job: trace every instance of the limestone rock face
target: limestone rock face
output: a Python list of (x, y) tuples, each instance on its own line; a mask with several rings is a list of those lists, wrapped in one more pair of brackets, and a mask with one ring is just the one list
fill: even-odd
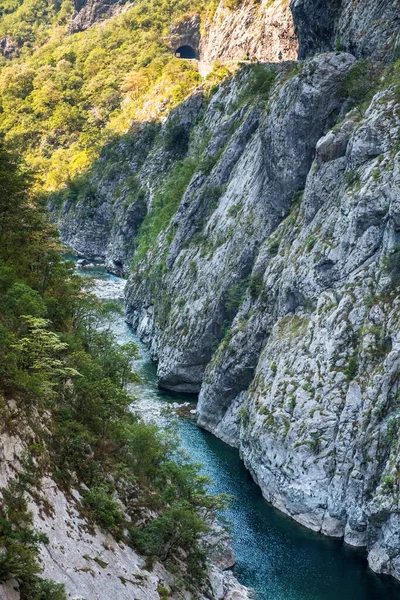
[(4, 600), (20, 600), (20, 596), (18, 588), (18, 584), (16, 580), (11, 580), (0, 584), (0, 597)]
[[(28, 505), (33, 517), (33, 529), (47, 535), (49, 544), (41, 544), (39, 558), (43, 577), (64, 584), (67, 598), (94, 600), (133, 600), (159, 600), (159, 586), (163, 585), (170, 589), (178, 589), (174, 576), (166, 570), (161, 562), (155, 563), (151, 570), (147, 569), (145, 559), (122, 542), (118, 543), (110, 534), (105, 533), (88, 521), (80, 509), (80, 493), (72, 488), (66, 495), (49, 475), (37, 480), (35, 494), (27, 494)], [(208, 543), (216, 555), (210, 555), (211, 563), (207, 574), (212, 595), (217, 600), (249, 600), (249, 590), (238, 583), (231, 572), (223, 570), (234, 565), (234, 558), (229, 538), (224, 530), (215, 526), (214, 534), (209, 534)], [(7, 414), (18, 421), (20, 434), (8, 435), (4, 431), (0, 433), (0, 501), (2, 501), (2, 491), (23, 467), (23, 458), (27, 450), (27, 445), (35, 439), (35, 434), (14, 401), (8, 401), (6, 407)], [(0, 600), (21, 600), (19, 586), (15, 579), (0, 583)], [(170, 593), (173, 600), (189, 600), (194, 596), (189, 592), (183, 590)], [(206, 600), (205, 596), (200, 593), (196, 597)]]
[(220, 3), (212, 20), (205, 25), (205, 30), (201, 40), (200, 49), (201, 61), (211, 64), (217, 60), (225, 62), (242, 60), (247, 58), (251, 58), (267, 62), (278, 62), (282, 60), (292, 60), (297, 58), (298, 46), (294, 30), (293, 20), (289, 5), (289, 0), (264, 0), (257, 2), (250, 0), (245, 0), (234, 9), (228, 7), (224, 1)]
[[(206, 371), (198, 406), (199, 424), (240, 449), (242, 457), (269, 501), (304, 525), (328, 535), (341, 536), (352, 545), (367, 546), (372, 569), (399, 577), (400, 542), (398, 492), (399, 438), (398, 381), (400, 370), (398, 277), (396, 264), (399, 230), (400, 164), (396, 142), (400, 125), (397, 106), (392, 92), (376, 94), (361, 123), (346, 119), (340, 127), (323, 136), (316, 144), (316, 156), (307, 176), (301, 202), (261, 247), (252, 272), (253, 281), (231, 329), (227, 343), (218, 349)], [(251, 376), (244, 376), (250, 364), (253, 368)]]
[[(151, 572), (146, 569), (145, 560), (124, 544), (116, 542), (110, 534), (106, 535), (96, 528), (95, 532), (88, 532), (87, 524), (80, 514), (72, 498), (67, 498), (56, 486), (52, 480), (48, 479), (43, 482), (43, 486), (46, 490), (46, 497), (53, 509), (53, 515), (45, 518), (39, 514), (37, 507), (33, 505), (37, 529), (46, 533), (50, 540), (50, 544), (42, 548), (41, 557), (44, 568), (43, 576), (64, 584), (68, 594), (72, 597), (105, 600), (116, 598), (120, 600), (131, 600), (133, 596), (138, 600), (159, 600), (158, 586), (162, 585), (170, 587), (174, 587), (174, 579), (161, 563), (156, 563)], [(248, 590), (239, 584), (231, 574), (222, 572), (217, 566), (210, 568), (210, 580), (216, 600), (230, 600), (232, 595), (237, 593), (240, 600), (248, 599)], [(75, 500), (79, 500), (79, 494), (75, 493)]]
[[(134, 250), (134, 243), (137, 233), (157, 190), (162, 184), (172, 165), (186, 153), (185, 142), (200, 113), (203, 103), (202, 93), (196, 93), (171, 113), (168, 123), (162, 128), (154, 123), (133, 125), (130, 138), (126, 136), (110, 153), (104, 152), (91, 178), (89, 186), (76, 195), (72, 193), (62, 207), (56, 206), (51, 207), (54, 220), (57, 221), (62, 239), (70, 246), (73, 251), (88, 258), (105, 260), (109, 270), (120, 275), (125, 273)], [(183, 139), (182, 144), (170, 148), (166, 139), (169, 131), (179, 131)]]
[[(400, 312), (400, 177), (399, 148), (400, 126), (398, 89), (387, 79), (378, 84), (373, 96), (353, 109), (342, 85), (358, 59), (370, 53), (373, 59), (388, 61), (394, 54), (398, 29), (399, 2), (293, 0), (292, 7), (301, 57), (340, 46), (353, 52), (326, 52), (299, 63), (274, 64), (275, 79), (267, 91), (262, 80), (251, 80), (251, 68), (243, 67), (207, 100), (200, 89), (156, 129), (144, 125), (131, 145), (120, 146), (118, 169), (110, 169), (107, 156), (102, 157), (104, 170), (93, 174), (94, 204), (81, 197), (59, 212), (62, 237), (83, 254), (100, 251), (111, 269), (123, 268), (134, 255), (134, 264), (126, 289), (127, 317), (158, 362), (159, 385), (173, 390), (199, 393), (198, 424), (237, 448), (268, 501), (307, 527), (367, 548), (370, 567), (400, 578), (399, 438)], [(244, 4), (232, 11), (221, 4), (199, 47), (204, 56), (229, 60), (250, 48), (254, 40), (254, 52), (265, 59), (268, 46), (275, 57), (278, 46), (263, 45), (258, 14), (288, 10), (286, 3)], [(126, 219), (142, 203), (144, 214), (151, 210), (166, 182), (173, 186), (181, 162), (191, 169), (183, 195), (177, 192), (175, 212), (141, 254), (133, 251), (141, 217), (134, 218), (131, 230)], [(247, 24), (242, 34), (235, 38), (243, 22)]]
[[(218, 106), (234, 96), (234, 86), (217, 94), (209, 106), (204, 120), (214, 126), (207, 154), (224, 149), (210, 174), (196, 173), (183, 199), (173, 224), (174, 236), (166, 257), (167, 271), (161, 280), (164, 292), (170, 300), (168, 319), (160, 322), (145, 281), (146, 266), (128, 283), (128, 316), (158, 358), (159, 385), (185, 391), (200, 389), (198, 424), (239, 448), (244, 460), (268, 500), (304, 525), (328, 535), (343, 537), (349, 544), (368, 546), (371, 566), (376, 570), (399, 577), (398, 434), (397, 386), (400, 364), (397, 343), (399, 333), (396, 263), (398, 241), (399, 156), (396, 147), (400, 123), (393, 91), (379, 92), (362, 118), (353, 111), (334, 129), (330, 131), (328, 115), (340, 110), (341, 97), (334, 94), (354, 60), (350, 55), (330, 54), (316, 57), (300, 73), (274, 89), (266, 114), (255, 107), (237, 114), (217, 116)], [(241, 123), (226, 143), (223, 120), (239, 118)], [(242, 305), (230, 326), (230, 304), (240, 290)], [(209, 204), (216, 188), (221, 191), (216, 207)]]
[(199, 52), (200, 38), (200, 17), (195, 14), (193, 15), (188, 15), (172, 25), (170, 31), (171, 35), (169, 41), (170, 47), (174, 52), (180, 46), (188, 45), (192, 47), (197, 54)]
[(327, 3), (323, 0), (291, 0), (291, 7), (295, 24), (295, 30), (299, 40), (299, 58), (303, 59), (318, 52), (336, 49), (348, 51), (359, 57), (373, 58), (377, 60), (392, 60), (400, 43), (400, 2), (396, 0), (331, 0)]
[[(232, 317), (231, 299), (250, 274), (260, 246), (288, 213), (293, 195), (304, 186), (318, 139), (326, 130), (332, 116), (340, 107), (340, 83), (355, 60), (349, 55), (329, 54), (316, 58), (297, 75), (277, 87), (265, 116), (255, 107), (235, 109), (235, 80), (216, 94), (208, 107), (203, 121), (212, 133), (205, 155), (221, 157), (208, 175), (201, 171), (195, 174), (183, 197), (173, 223), (174, 237), (166, 256), (167, 273), (163, 282), (165, 296), (171, 299), (168, 320), (160, 333), (153, 335), (159, 323), (154, 314), (146, 278), (142, 273), (155, 258), (150, 255), (127, 286), (128, 317), (146, 340), (151, 341), (153, 354), (157, 357), (159, 382), (161, 386), (177, 391), (199, 392), (205, 367), (210, 360), (214, 346), (222, 339)], [(251, 359), (244, 369), (241, 380), (245, 386), (252, 369)], [(233, 123), (237, 127), (234, 135), (227, 135)], [(225, 108), (224, 114), (219, 110), (222, 103)], [(200, 244), (195, 244), (201, 230)]]
[(75, 0), (73, 1), (75, 12), (69, 27), (70, 33), (74, 33), (88, 29), (90, 27), (97, 22), (106, 18), (108, 18), (119, 12), (123, 7), (131, 5), (127, 0)]

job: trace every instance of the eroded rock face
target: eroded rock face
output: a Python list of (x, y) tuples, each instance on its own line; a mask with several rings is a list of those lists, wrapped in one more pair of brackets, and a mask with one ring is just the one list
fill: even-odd
[(327, 3), (323, 0), (291, 0), (291, 7), (295, 24), (295, 30), (299, 40), (299, 59), (307, 58), (318, 52), (337, 49), (348, 51), (359, 57), (366, 57), (384, 61), (393, 59), (396, 49), (399, 45), (400, 17), (400, 3), (396, 0), (331, 0)]
[[(399, 321), (399, 302), (394, 263), (399, 242), (400, 163), (396, 145), (400, 124), (393, 93), (377, 94), (362, 121), (345, 120), (340, 128), (325, 135), (316, 145), (316, 157), (309, 171), (302, 200), (277, 230), (261, 247), (253, 272), (253, 291), (249, 291), (231, 330), (228, 343), (220, 348), (207, 369), (199, 400), (199, 424), (239, 448), (246, 463), (269, 501), (304, 525), (328, 535), (343, 536), (349, 544), (368, 547), (370, 565), (374, 570), (400, 577), (400, 551), (398, 491), (399, 481), (399, 430), (398, 383), (400, 370)], [(243, 386), (243, 373), (250, 361), (255, 367), (254, 376)]]
[[(35, 493), (27, 494), (29, 509), (32, 514), (34, 531), (45, 533), (50, 542), (41, 545), (39, 558), (43, 577), (64, 585), (67, 597), (76, 599), (105, 600), (115, 599), (122, 600), (160, 600), (159, 585), (171, 589), (171, 598), (175, 600), (189, 600), (194, 597), (190, 592), (182, 590), (171, 573), (167, 571), (161, 562), (156, 562), (150, 570), (146, 567), (146, 560), (125, 544), (116, 540), (89, 522), (80, 509), (81, 496), (77, 490), (70, 489), (66, 495), (49, 475), (37, 479)], [(207, 575), (212, 597), (218, 600), (249, 600), (249, 590), (240, 584), (228, 569), (234, 564), (234, 557), (229, 538), (224, 529), (216, 527), (205, 540), (214, 553), (210, 552), (210, 564)], [(0, 432), (0, 503), (3, 491), (23, 468), (23, 458), (26, 454), (28, 445), (35, 439), (35, 432), (28, 424), (25, 413), (14, 400), (5, 403), (7, 418), (13, 418), (13, 424), (18, 423), (18, 433), (10, 434)], [(21, 600), (18, 581), (13, 579), (0, 584), (0, 600)], [(196, 598), (207, 600), (200, 591)]]
[(9, 36), (6, 36), (0, 39), (0, 54), (4, 57), (8, 59), (12, 59), (19, 55), (18, 43)]
[[(88, 186), (77, 195), (72, 193), (61, 207), (55, 206), (51, 207), (54, 219), (57, 221), (61, 237), (75, 253), (91, 259), (105, 260), (108, 269), (119, 275), (127, 272), (134, 249), (135, 238), (156, 192), (162, 185), (172, 165), (186, 154), (189, 134), (199, 116), (204, 102), (203, 96), (200, 92), (194, 94), (184, 103), (171, 113), (168, 123), (163, 127), (152, 123), (133, 125), (130, 137), (125, 137), (112, 151), (112, 156), (105, 152), (90, 177)], [(170, 130), (180, 132), (184, 142), (169, 147), (166, 139)]]
[[(199, 161), (174, 218), (136, 262), (127, 287), (127, 317), (158, 361), (159, 385), (176, 391), (199, 392), (198, 424), (236, 447), (269, 501), (307, 527), (367, 548), (371, 568), (400, 578), (399, 445), (400, 417), (398, 402), (400, 364), (399, 279), (400, 215), (399, 116), (398, 93), (389, 87), (378, 91), (369, 106), (350, 111), (341, 84), (357, 58), (352, 54), (331, 51), (300, 64), (279, 64), (273, 90), (256, 100), (249, 91), (246, 68), (222, 86), (207, 104), (200, 92), (178, 109), (156, 134), (142, 160), (139, 148), (132, 147), (124, 159), (139, 181), (147, 211), (178, 160), (184, 157)], [(394, 54), (399, 2), (327, 3), (299, 0), (292, 2), (302, 57), (337, 46), (351, 49), (357, 57), (365, 56), (369, 47), (373, 59), (388, 60)], [(260, 58), (266, 49), (258, 35), (256, 11), (266, 9), (245, 3), (233, 12), (220, 6), (214, 19), (221, 32), (210, 29), (202, 44), (216, 35), (215, 44), (202, 48), (214, 58), (249, 49), (253, 39)], [(112, 198), (117, 184), (107, 175), (98, 180), (110, 215), (103, 221), (95, 216), (90, 225), (97, 228), (107, 260), (126, 262), (132, 253), (131, 238), (121, 228), (127, 215), (123, 203), (113, 212)], [(183, 126), (187, 147), (170, 148), (168, 129)], [(61, 220), (86, 226), (84, 217), (69, 208)], [(249, 32), (235, 37), (241, 26), (239, 13)], [(114, 177), (121, 187), (127, 174)]]
[[(158, 334), (159, 318), (155, 319), (152, 302), (148, 295), (146, 277), (143, 272), (148, 270), (154, 258), (150, 256), (139, 267), (127, 288), (128, 316), (144, 339), (151, 340), (153, 353), (157, 357), (159, 382), (161, 386), (177, 391), (199, 392), (205, 367), (210, 360), (215, 344), (221, 340), (233, 316), (230, 304), (235, 303), (235, 295), (250, 274), (260, 246), (288, 213), (293, 194), (303, 188), (314, 155), (315, 145), (341, 104), (340, 83), (355, 60), (349, 55), (328, 54), (314, 59), (296, 76), (276, 88), (266, 116), (256, 107), (234, 109), (237, 80), (215, 95), (205, 114), (203, 123), (212, 135), (204, 155), (221, 157), (208, 175), (201, 171), (195, 174), (183, 197), (173, 224), (174, 237), (166, 256), (167, 273), (163, 281), (163, 294), (170, 299), (168, 320)], [(246, 365), (242, 380), (245, 385), (251, 372), (251, 362)], [(238, 128), (231, 136), (232, 125)], [(226, 106), (223, 114), (220, 110), (221, 105)]]
[(74, 7), (75, 11), (69, 29), (70, 33), (74, 33), (88, 29), (90, 27), (97, 22), (106, 18), (108, 18), (119, 12), (124, 7), (132, 6), (132, 4), (126, 0), (74, 0)]
[(245, 0), (234, 10), (227, 7), (223, 1), (221, 1), (211, 22), (206, 23), (200, 46), (201, 60), (209, 64), (217, 60), (225, 62), (243, 60), (247, 58), (251, 58), (267, 62), (278, 62), (282, 60), (293, 60), (297, 58), (298, 46), (296, 37), (294, 33), (294, 26), (288, 0), (262, 0), (262, 2), (254, 2), (250, 0)]
[[(57, 487), (52, 480), (48, 479), (43, 482), (46, 493), (46, 498), (53, 510), (51, 516), (43, 517), (37, 507), (33, 505), (36, 527), (48, 536), (50, 543), (42, 547), (41, 556), (45, 577), (64, 584), (67, 592), (72, 598), (95, 598), (99, 600), (109, 600), (113, 598), (120, 600), (131, 600), (133, 596), (138, 600), (159, 600), (158, 586), (162, 585), (174, 588), (174, 578), (161, 563), (156, 563), (151, 571), (146, 569), (145, 560), (126, 545), (115, 541), (111, 535), (106, 535), (96, 528), (94, 532), (89, 531), (85, 520), (80, 514), (75, 502), (80, 497), (76, 492), (68, 499)], [(220, 600), (229, 600), (237, 594), (239, 600), (247, 600), (249, 590), (239, 584), (231, 573), (225, 573), (219, 568), (213, 565), (210, 569), (209, 577), (215, 599)], [(182, 597), (179, 593), (173, 594), (172, 598)]]
[(175, 52), (179, 46), (191, 46), (197, 54), (199, 52), (200, 38), (200, 16), (195, 14), (193, 15), (189, 15), (174, 23), (170, 30), (171, 35), (169, 41), (170, 47)]

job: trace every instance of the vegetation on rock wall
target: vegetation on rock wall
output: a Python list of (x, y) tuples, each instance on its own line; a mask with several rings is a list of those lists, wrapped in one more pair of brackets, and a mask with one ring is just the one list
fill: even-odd
[[(136, 345), (117, 346), (109, 329), (104, 328), (104, 318), (117, 308), (112, 304), (101, 304), (85, 290), (82, 280), (73, 274), (73, 266), (62, 259), (54, 232), (48, 224), (41, 204), (29, 191), (30, 179), (3, 149), (0, 154), (0, 341), (0, 406), (2, 431), (22, 437), (27, 451), (21, 470), (2, 493), (3, 501), (0, 517), (0, 583), (14, 577), (18, 580), (24, 598), (31, 600), (58, 600), (64, 596), (60, 586), (39, 580), (36, 557), (40, 543), (47, 540), (33, 532), (26, 494), (46, 507), (46, 500), (40, 489), (40, 478), (49, 474), (65, 490), (82, 485), (81, 511), (91, 520), (148, 556), (150, 561), (161, 560), (181, 578), (185, 586), (199, 586), (203, 580), (206, 558), (201, 535), (208, 530), (213, 513), (224, 504), (224, 499), (206, 494), (207, 480), (179, 453), (177, 439), (170, 433), (162, 433), (154, 426), (145, 424), (129, 410), (133, 399), (125, 391), (126, 384), (136, 378), (131, 369), (132, 360), (137, 354)], [(14, 404), (18, 417), (11, 416), (10, 401)], [(186, 564), (182, 567), (182, 555)]]

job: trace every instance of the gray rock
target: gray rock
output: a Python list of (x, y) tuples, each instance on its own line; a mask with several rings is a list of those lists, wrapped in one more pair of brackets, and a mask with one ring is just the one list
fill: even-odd
[[(268, 501), (306, 527), (368, 549), (370, 567), (379, 572), (400, 576), (398, 437), (400, 418), (397, 401), (400, 369), (399, 275), (400, 217), (399, 111), (392, 89), (382, 87), (367, 107), (350, 113), (340, 85), (357, 58), (366, 55), (368, 46), (374, 59), (389, 60), (395, 50), (398, 27), (398, 3), (367, 0), (363, 3), (293, 0), (292, 7), (302, 57), (339, 45), (355, 54), (336, 52), (321, 54), (300, 64), (275, 65), (277, 76), (269, 96), (255, 98), (249, 92), (246, 68), (220, 86), (208, 102), (200, 91), (176, 110), (151, 138), (148, 125), (138, 131), (138, 144), (118, 149), (120, 161), (114, 172), (92, 175), (96, 199), (89, 214), (90, 201), (77, 198), (59, 217), (64, 240), (102, 257), (123, 271), (130, 260), (141, 217), (127, 224), (128, 207), (139, 202), (128, 194), (128, 177), (135, 175), (146, 213), (177, 162), (186, 155), (198, 164), (174, 216), (143, 256), (137, 258), (126, 288), (127, 317), (158, 362), (159, 385), (182, 392), (199, 392), (198, 424), (236, 447)], [(237, 58), (242, 36), (245, 52), (253, 43), (239, 32), (238, 14), (247, 23), (261, 57), (263, 51), (251, 5), (244, 4), (237, 12), (219, 8), (220, 38), (215, 24), (199, 46), (214, 56), (202, 43), (215, 39), (215, 55), (228, 56), (231, 46)], [(168, 146), (169, 130), (183, 125), (187, 144), (174, 150)], [(113, 197), (117, 187), (123, 195), (114, 207)]]
[(75, 0), (73, 2), (75, 11), (70, 24), (69, 29), (71, 34), (87, 29), (99, 21), (112, 16), (121, 11), (123, 7), (128, 7), (133, 4), (124, 0)]
[(311, 56), (317, 52), (333, 50), (344, 50), (350, 52), (358, 57), (365, 57), (371, 59), (388, 61), (393, 59), (400, 42), (399, 34), (400, 28), (400, 5), (398, 0), (367, 0), (355, 3), (351, 0), (331, 0), (327, 3), (323, 0), (291, 0), (291, 6), (295, 27), (295, 31), (299, 40), (299, 58), (303, 59)]

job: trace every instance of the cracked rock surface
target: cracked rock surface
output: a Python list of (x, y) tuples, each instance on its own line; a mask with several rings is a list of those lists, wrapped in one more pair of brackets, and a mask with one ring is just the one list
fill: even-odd
[[(367, 548), (369, 564), (373, 570), (400, 578), (400, 413), (399, 394), (400, 354), (399, 290), (400, 274), (400, 121), (398, 89), (390, 84), (380, 86), (359, 106), (351, 107), (342, 86), (358, 59), (367, 55), (379, 61), (389, 61), (397, 45), (399, 2), (320, 2), (316, 0), (293, 0), (292, 9), (302, 58), (337, 46), (349, 52), (325, 52), (303, 62), (278, 64), (271, 90), (251, 96), (246, 67), (220, 86), (209, 100), (199, 91), (179, 107), (163, 125), (139, 127), (131, 146), (119, 144), (121, 170), (112, 177), (98, 172), (93, 177), (95, 201), (62, 207), (59, 217), (63, 238), (82, 254), (101, 256), (113, 272), (127, 271), (139, 227), (179, 160), (192, 161), (193, 171), (173, 217), (140, 256), (136, 256), (126, 291), (127, 316), (157, 361), (159, 385), (174, 391), (199, 393), (198, 424), (237, 448), (268, 501), (307, 527)], [(184, 130), (187, 147), (171, 150), (165, 141), (169, 126)], [(128, 171), (138, 183), (133, 201), (126, 184)], [(122, 196), (111, 200), (118, 185)]]

